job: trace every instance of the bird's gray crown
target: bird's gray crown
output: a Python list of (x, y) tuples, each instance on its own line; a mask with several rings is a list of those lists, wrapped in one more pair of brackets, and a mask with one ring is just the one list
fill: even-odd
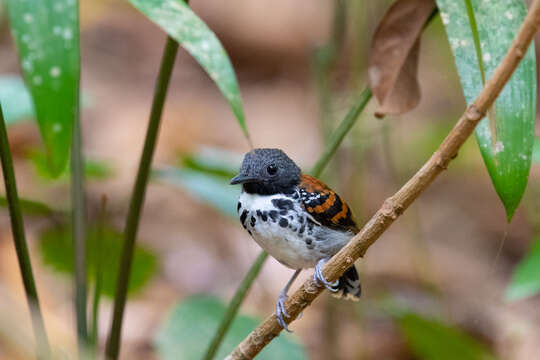
[(231, 184), (243, 184), (244, 191), (262, 194), (287, 193), (291, 192), (300, 180), (301, 170), (281, 149), (262, 148), (251, 150), (246, 154), (242, 163), (239, 174), (231, 180)]

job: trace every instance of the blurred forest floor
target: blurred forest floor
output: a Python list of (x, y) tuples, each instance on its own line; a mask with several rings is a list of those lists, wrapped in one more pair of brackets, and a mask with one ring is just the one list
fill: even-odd
[[(507, 226), (504, 210), (492, 186), (473, 138), (450, 167), (358, 263), (365, 293), (359, 303), (340, 302), (324, 294), (292, 327), (312, 359), (413, 359), (399, 330), (386, 308), (397, 304), (425, 314), (442, 314), (508, 359), (534, 359), (540, 349), (540, 297), (507, 304), (502, 298), (513, 268), (533, 240), (536, 230), (540, 168), (533, 166), (528, 191), (511, 224)], [(332, 1), (234, 1), (193, 1), (192, 7), (220, 37), (230, 55), (239, 78), (249, 129), (256, 147), (281, 147), (308, 172), (323, 148), (324, 136), (314, 63), (315, 49), (327, 42), (332, 18)], [(82, 85), (90, 104), (83, 112), (84, 149), (87, 157), (110, 163), (115, 174), (110, 179), (88, 182), (89, 217), (97, 217), (102, 194), (107, 194), (109, 222), (122, 230), (144, 136), (154, 83), (166, 36), (124, 1), (82, 1)], [(159, 254), (158, 272), (149, 285), (131, 298), (127, 308), (122, 359), (156, 359), (152, 341), (159, 324), (178, 300), (197, 293), (210, 293), (228, 301), (259, 250), (237, 221), (198, 201), (187, 191), (155, 181), (149, 186), (139, 236), (140, 242)], [(345, 141), (323, 178), (350, 203), (362, 225), (396, 189), (424, 163), (465, 108), (453, 60), (439, 19), (427, 29), (422, 45), (419, 75), (423, 96), (419, 107), (405, 116), (375, 119), (373, 100)], [(250, 150), (227, 104), (204, 71), (181, 49), (174, 70), (154, 165), (177, 165), (180, 155), (198, 151), (203, 145), (241, 153)], [(342, 117), (365, 83), (366, 50), (373, 30), (388, 2), (359, 1), (350, 11), (357, 11), (348, 27), (350, 35), (333, 76), (332, 128)], [(51, 338), (71, 350), (75, 349), (71, 280), (43, 265), (35, 241), (45, 221), (27, 216), (25, 220), (39, 289)], [(0, 360), (25, 356), (12, 350), (14, 339), (5, 335), (16, 328), (30, 337), (25, 300), (12, 241), (7, 211), (0, 214)], [(34, 124), (21, 124), (9, 129), (16, 156), (16, 173), (21, 195), (68, 209), (69, 191), (65, 184), (45, 186), (23, 157), (25, 147), (39, 143), (39, 135)], [(264, 318), (273, 311), (277, 295), (292, 272), (270, 258), (241, 310)], [(0, 27), (0, 74), (19, 74), (18, 63), (5, 20)], [(104, 300), (99, 335), (102, 344), (108, 330), (112, 303)], [(306, 270), (300, 278), (312, 275)]]

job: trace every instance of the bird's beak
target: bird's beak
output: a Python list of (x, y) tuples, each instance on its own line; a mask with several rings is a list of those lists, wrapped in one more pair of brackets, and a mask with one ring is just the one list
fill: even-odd
[(231, 179), (230, 183), (231, 185), (248, 183), (249, 182), (256, 180), (254, 177), (242, 174), (243, 173), (240, 173), (232, 179)]

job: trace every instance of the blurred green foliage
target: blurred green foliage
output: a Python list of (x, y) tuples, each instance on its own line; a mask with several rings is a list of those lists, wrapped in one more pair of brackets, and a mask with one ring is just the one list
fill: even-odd
[[(155, 341), (156, 347), (161, 359), (189, 360), (202, 358), (209, 343), (225, 313), (226, 307), (222, 301), (214, 297), (201, 295), (186, 299), (175, 306), (158, 331)], [(288, 334), (281, 334), (258, 355), (256, 359), (265, 360), (284, 359), (293, 360), (308, 359), (301, 345)], [(240, 315), (235, 318), (220, 347), (215, 359), (223, 359), (245, 338), (259, 323), (260, 319), (244, 315)]]
[(537, 236), (532, 244), (530, 249), (520, 262), (518, 263), (513, 272), (512, 279), (506, 291), (505, 296), (506, 300), (517, 300), (532, 296), (536, 294), (540, 293), (540, 236)]
[(406, 313), (398, 318), (399, 325), (411, 349), (419, 359), (426, 360), (488, 360), (495, 359), (486, 347), (468, 335), (456, 328), (443, 323), (435, 319), (428, 318), (412, 313)]
[[(42, 179), (48, 181), (69, 181), (70, 173), (70, 165), (66, 166), (62, 172), (58, 175), (53, 174), (47, 164), (47, 158), (44, 152), (37, 150), (33, 150), (29, 152), (28, 156), (38, 176)], [(84, 164), (85, 168), (85, 175), (87, 179), (101, 180), (109, 178), (113, 172), (108, 163), (93, 160), (91, 159), (86, 159)]]
[(226, 180), (222, 177), (202, 172), (187, 169), (167, 168), (163, 168), (154, 171), (154, 177), (160, 180), (180, 187), (188, 191), (190, 195), (201, 201), (210, 205), (217, 209), (225, 215), (235, 218), (237, 217), (236, 206), (240, 190), (238, 187), (234, 187), (229, 184), (229, 180)]
[[(102, 290), (104, 294), (110, 297), (114, 296), (123, 240), (122, 233), (109, 226), (104, 226), (101, 232), (97, 226), (91, 226), (87, 232), (87, 267), (90, 280), (94, 281), (93, 277), (96, 272), (96, 265), (100, 256), (101, 260), (102, 270), (105, 275), (102, 280)], [(72, 274), (74, 270), (74, 252), (72, 235), (69, 226), (64, 225), (53, 227), (45, 230), (41, 233), (39, 241), (39, 248), (44, 263), (59, 272)], [(157, 257), (153, 252), (141, 245), (137, 245), (135, 251), (129, 286), (129, 292), (134, 293), (142, 289), (157, 271)], [(100, 232), (103, 236), (101, 245), (99, 241)]]
[(206, 147), (197, 152), (181, 155), (179, 163), (180, 168), (166, 167), (154, 170), (153, 177), (157, 180), (172, 184), (186, 190), (195, 198), (217, 209), (222, 213), (233, 218), (237, 218), (236, 206), (240, 190), (239, 186), (231, 186), (229, 183), (230, 179), (235, 176), (240, 166), (242, 155), (219, 149)]
[(22, 79), (19, 76), (3, 75), (0, 78), (0, 103), (1, 103), (5, 121), (7, 126), (25, 120), (29, 120), (34, 117), (35, 112), (31, 97)]
[[(47, 205), (41, 202), (36, 201), (23, 198), (19, 198), (19, 202), (21, 207), (22, 212), (25, 214), (39, 216), (49, 216), (54, 214), (55, 210), (52, 209)], [(0, 207), (7, 208), (8, 206), (7, 200), (5, 196), (0, 196)]]

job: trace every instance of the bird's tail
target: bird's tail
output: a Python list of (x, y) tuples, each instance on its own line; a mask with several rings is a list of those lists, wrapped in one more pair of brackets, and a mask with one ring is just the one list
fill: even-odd
[(352, 265), (339, 279), (336, 292), (331, 294), (336, 297), (349, 300), (358, 301), (360, 297), (361, 293), (361, 286), (358, 273), (354, 265)]

